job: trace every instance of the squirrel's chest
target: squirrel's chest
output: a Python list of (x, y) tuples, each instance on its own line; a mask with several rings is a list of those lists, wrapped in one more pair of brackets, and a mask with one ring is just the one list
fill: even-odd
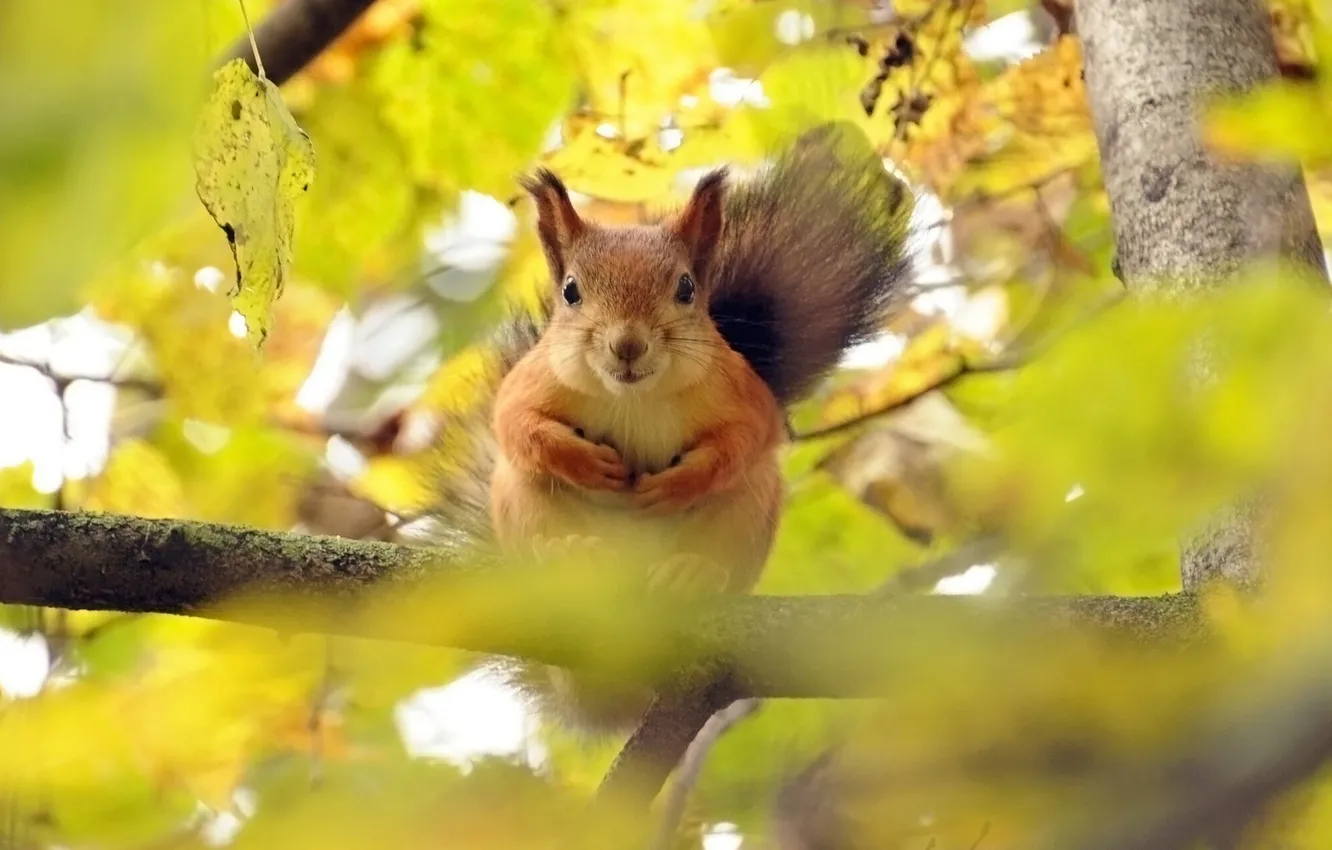
[(694, 436), (695, 426), (679, 411), (668, 405), (626, 399), (602, 402), (590, 402), (578, 412), (578, 420), (588, 439), (610, 445), (617, 449), (626, 465), (635, 473), (657, 472), (670, 466), (673, 460)]

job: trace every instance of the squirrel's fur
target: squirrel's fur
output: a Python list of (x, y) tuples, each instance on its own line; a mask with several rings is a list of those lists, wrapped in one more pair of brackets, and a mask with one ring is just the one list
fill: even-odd
[[(802, 137), (749, 180), (733, 183), (724, 168), (706, 174), (683, 211), (649, 226), (612, 228), (582, 221), (557, 176), (543, 169), (523, 183), (539, 208), (538, 230), (552, 276), (538, 311), (516, 315), (501, 328), (491, 351), (489, 402), (459, 421), (445, 423), (435, 519), (441, 531), (434, 542), (483, 556), (500, 555), (509, 541), (558, 529), (560, 533), (618, 535), (637, 550), (653, 523), (667, 523), (665, 557), (675, 545), (721, 570), (713, 589), (745, 592), (756, 582), (776, 530), (782, 492), (776, 454), (783, 437), (783, 410), (804, 397), (835, 367), (849, 346), (871, 338), (882, 326), (908, 272), (905, 244), (911, 197), (861, 137), (849, 137), (840, 125), (826, 125)], [(598, 729), (623, 725), (643, 707), (646, 694), (590, 694), (565, 671), (516, 663), (510, 679), (570, 726)], [(631, 349), (652, 350), (640, 360), (616, 347), (619, 328), (643, 328)], [(700, 311), (674, 290), (696, 277)], [(730, 544), (690, 543), (690, 537), (727, 538)], [(633, 363), (647, 362), (647, 380), (633, 373)], [(585, 290), (566, 305), (571, 282)]]

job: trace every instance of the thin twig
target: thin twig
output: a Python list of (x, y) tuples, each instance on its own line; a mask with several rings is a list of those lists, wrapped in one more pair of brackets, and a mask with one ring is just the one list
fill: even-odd
[(795, 434), (792, 439), (796, 441), (805, 441), (830, 437), (858, 427), (869, 421), (904, 408), (928, 393), (946, 388), (962, 378), (971, 375), (1014, 371), (1028, 364), (1047, 351), (1070, 330), (1083, 324), (1086, 320), (1121, 301), (1128, 292), (1121, 289), (1096, 302), (1084, 315), (1064, 329), (1050, 334), (1044, 339), (1028, 345), (1019, 351), (1004, 354), (991, 359), (973, 363), (959, 357), (953, 368), (945, 373), (935, 382), (919, 391), (880, 407), (834, 424)]
[(713, 714), (727, 707), (742, 696), (729, 675), (722, 673), (701, 685), (658, 696), (651, 704), (640, 723), (610, 767), (597, 792), (598, 802), (626, 803), (646, 809)]
[(997, 361), (972, 365), (959, 357), (957, 365), (934, 383), (917, 392), (870, 411), (855, 416), (834, 424), (797, 433), (792, 439), (796, 441), (806, 441), (830, 437), (858, 427), (867, 422), (903, 408), (930, 392), (944, 389), (966, 375), (996, 371), (1005, 371), (1016, 368), (1019, 364), (1006, 365), (1001, 367), (996, 365)]
[(711, 717), (691, 743), (682, 758), (677, 776), (669, 791), (660, 819), (654, 850), (665, 850), (672, 846), (676, 832), (685, 810), (689, 796), (697, 783), (710, 752), (723, 735), (738, 723), (755, 713), (761, 707), (761, 699), (751, 698), (737, 701)]
[(48, 364), (14, 357), (0, 353), (0, 364), (32, 369), (55, 384), (57, 390), (63, 392), (70, 384), (81, 381), (107, 384), (119, 388), (138, 389), (151, 393), (159, 393), (163, 390), (159, 383), (146, 379), (117, 377), (113, 374), (103, 375), (70, 375), (57, 372)]

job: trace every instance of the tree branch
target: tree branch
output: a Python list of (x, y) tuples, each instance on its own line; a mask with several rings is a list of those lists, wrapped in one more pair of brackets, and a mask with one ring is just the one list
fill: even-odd
[(160, 394), (162, 390), (160, 383), (148, 379), (132, 377), (118, 377), (113, 373), (105, 375), (67, 374), (57, 372), (50, 364), (13, 357), (0, 352), (0, 364), (33, 370), (52, 382), (58, 393), (63, 394), (70, 384), (81, 381), (107, 384), (118, 388), (135, 389), (152, 394)]
[[(1036, 629), (1090, 628), (1140, 640), (1194, 640), (1206, 635), (1202, 610), (1189, 593), (1148, 597), (1060, 597), (1017, 599), (1003, 605), (962, 597), (817, 596), (803, 597), (753, 596), (674, 604), (664, 598), (621, 599), (613, 622), (589, 617), (561, 599), (542, 600), (542, 607), (512, 602), (515, 574), (508, 568), (484, 569), (443, 550), (273, 532), (207, 523), (53, 511), (0, 510), (0, 602), (64, 608), (205, 616), (265, 626), (447, 646), (571, 667), (606, 654), (605, 646), (660, 647), (658, 656), (633, 660), (696, 666), (695, 682), (728, 672), (734, 692), (726, 702), (743, 697), (853, 697), (880, 694), (886, 680), (911, 666), (916, 642), (927, 630), (943, 628), (974, 636), (1024, 634)], [(423, 606), (399, 616), (373, 618), (354, 616), (373, 604), (375, 591), (410, 590), (404, 604)], [(277, 594), (282, 608), (217, 606), (241, 594)], [(447, 608), (441, 611), (439, 591), (447, 594)]]
[[(305, 67), (344, 32), (373, 4), (374, 0), (287, 0), (275, 8), (254, 30), (254, 36), (267, 76), (274, 84), (281, 85)], [(245, 60), (253, 72), (258, 73), (258, 68), (248, 34), (239, 38), (221, 57), (219, 65), (238, 58)]]
[(741, 692), (735, 681), (723, 672), (712, 677), (700, 676), (693, 681), (701, 683), (676, 689), (655, 699), (645, 714), (639, 726), (616, 757), (598, 791), (598, 797), (603, 801), (645, 805), (651, 802), (690, 746), (711, 718), (740, 698)]
[(676, 833), (687, 806), (689, 796), (697, 783), (710, 752), (723, 735), (735, 725), (756, 712), (761, 704), (760, 700), (750, 698), (737, 701), (712, 715), (687, 747), (679, 762), (679, 772), (664, 803), (654, 845), (655, 850), (667, 850), (675, 845)]
[(933, 383), (875, 409), (862, 412), (835, 423), (794, 434), (793, 441), (807, 441), (826, 438), (857, 428), (869, 422), (906, 407), (928, 393), (945, 390), (965, 377), (1014, 371), (1027, 365), (1046, 352), (1063, 339), (1065, 334), (1083, 325), (1086, 321), (1123, 300), (1126, 291), (1118, 290), (1094, 302), (1084, 315), (1064, 328), (1054, 331), (1046, 337), (984, 361), (972, 362), (963, 357), (958, 357), (949, 369), (939, 374)]

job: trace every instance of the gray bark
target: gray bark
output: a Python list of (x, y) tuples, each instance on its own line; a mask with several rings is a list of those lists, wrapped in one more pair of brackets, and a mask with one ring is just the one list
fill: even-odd
[[(1327, 277), (1303, 176), (1297, 166), (1223, 163), (1203, 149), (1198, 116), (1208, 97), (1246, 92), (1278, 76), (1277, 57), (1262, 0), (1078, 0), (1077, 27), (1083, 42), (1086, 80), (1116, 237), (1119, 274), (1133, 293), (1179, 297), (1218, 285), (1249, 261), (1276, 256)], [(1184, 585), (1191, 590), (1214, 578), (1251, 585), (1261, 575), (1255, 534), (1256, 502), (1247, 502), (1226, 512), (1186, 546), (1181, 563)]]

